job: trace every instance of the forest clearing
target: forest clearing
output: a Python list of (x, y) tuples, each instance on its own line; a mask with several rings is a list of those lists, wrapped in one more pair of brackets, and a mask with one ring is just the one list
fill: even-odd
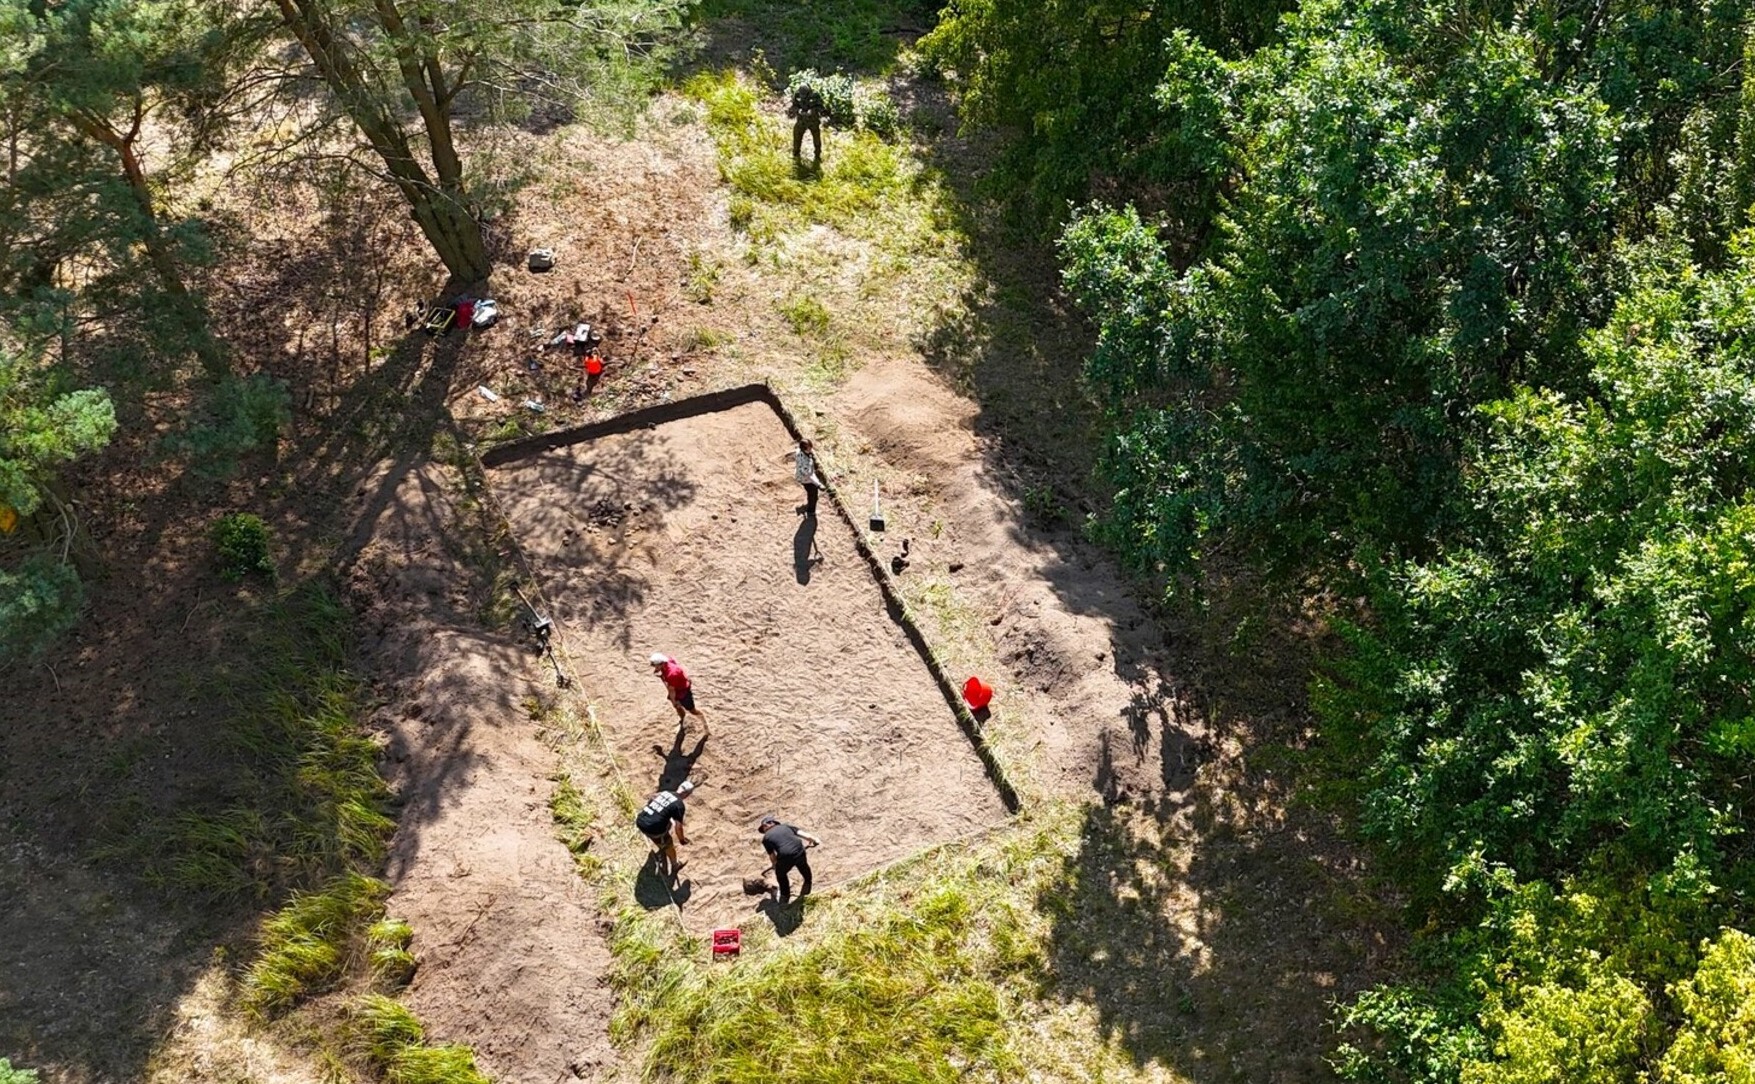
[[(1748, 215), (1755, 193), (1751, 4), (1271, 0), (1070, 6), (1011, 0), (586, 0), (0, 1), (0, 116), (9, 146), (0, 271), (0, 1084), (1000, 1081), (1736, 1084), (1755, 1058), (1748, 834), (1755, 613)], [(810, 894), (784, 898), (763, 842), (771, 818), (809, 835)], [(635, 818), (681, 795), (677, 869)]]

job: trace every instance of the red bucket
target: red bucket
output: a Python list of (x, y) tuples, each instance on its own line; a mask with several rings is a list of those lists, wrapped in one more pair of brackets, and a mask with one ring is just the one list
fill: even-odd
[(588, 375), (595, 376), (600, 375), (604, 369), (604, 363), (601, 358), (596, 355), (589, 355), (584, 362), (584, 367), (585, 371)]
[(993, 696), (993, 689), (978, 677), (972, 675), (963, 686), (963, 697), (972, 710), (979, 710), (988, 706)]

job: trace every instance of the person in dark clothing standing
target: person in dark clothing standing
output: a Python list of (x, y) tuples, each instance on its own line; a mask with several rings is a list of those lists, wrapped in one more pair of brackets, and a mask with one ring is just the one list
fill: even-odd
[(688, 843), (684, 823), (686, 809), (684, 799), (696, 788), (692, 780), (685, 780), (677, 786), (676, 791), (659, 790), (636, 815), (636, 827), (652, 841), (665, 867), (659, 871), (672, 876), (681, 868), (676, 845)]
[(822, 96), (813, 86), (806, 83), (801, 85), (793, 92), (786, 114), (795, 118), (793, 146), (793, 155), (795, 162), (800, 160), (804, 133), (808, 131), (812, 137), (814, 162), (820, 166), (822, 153), (821, 120), (828, 115), (829, 110)]
[(812, 876), (806, 853), (808, 848), (820, 845), (820, 839), (791, 825), (780, 823), (773, 815), (762, 817), (758, 829), (762, 834), (762, 844), (768, 855), (779, 885), (779, 902), (784, 906), (791, 900), (790, 870), (797, 869), (802, 874), (801, 898), (811, 892)]

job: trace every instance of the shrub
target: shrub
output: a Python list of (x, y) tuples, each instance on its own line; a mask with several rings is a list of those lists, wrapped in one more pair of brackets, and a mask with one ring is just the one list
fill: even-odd
[(0, 1057), (0, 1084), (37, 1084), (39, 1078), (36, 1070), (15, 1069), (7, 1058)]
[(1755, 1079), (1755, 938), (1739, 930), (1726, 930), (1716, 939), (1702, 944), (1703, 955), (1694, 977), (1672, 985), (1669, 991), (1684, 1022), (1660, 1064), (1657, 1079), (1664, 1084), (1713, 1084), (1724, 1081), (1740, 1082)]
[(15, 658), (26, 658), (38, 655), (74, 623), (84, 598), (83, 586), (75, 570), (48, 554), (39, 553), (27, 558), (15, 573), (0, 568), (0, 665)]
[(848, 129), (857, 128), (859, 119), (854, 84), (850, 77), (839, 73), (828, 75), (821, 75), (813, 69), (804, 69), (793, 74), (785, 88), (788, 101), (801, 88), (807, 86), (814, 88), (822, 98), (828, 109), (827, 123), (833, 127)]
[(247, 513), (234, 513), (223, 516), (215, 523), (212, 533), (217, 552), (221, 576), (235, 583), (256, 574), (272, 583), (277, 572), (269, 554), (270, 532), (259, 516)]

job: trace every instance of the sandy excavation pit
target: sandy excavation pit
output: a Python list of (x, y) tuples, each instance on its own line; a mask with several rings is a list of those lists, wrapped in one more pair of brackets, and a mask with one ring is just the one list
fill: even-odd
[[(811, 560), (813, 525), (802, 517), (802, 491), (793, 478), (790, 437), (775, 412), (759, 402), (586, 441), (489, 470), (490, 482), (533, 566), (582, 687), (632, 783), (643, 792), (692, 776), (701, 785), (689, 805), (689, 844), (676, 899), (691, 929), (741, 921), (767, 906), (744, 892), (744, 881), (766, 867), (754, 825), (768, 811), (824, 838), (811, 859), (818, 890), (1004, 819), (1005, 808), (921, 658), (891, 617), (848, 527), (823, 500), (813, 536), (823, 559)], [(679, 745), (674, 713), (646, 660), (654, 650), (676, 657), (688, 671), (712, 735), (703, 745), (695, 719)], [(649, 869), (640, 878), (641, 902), (660, 907), (671, 901)]]

